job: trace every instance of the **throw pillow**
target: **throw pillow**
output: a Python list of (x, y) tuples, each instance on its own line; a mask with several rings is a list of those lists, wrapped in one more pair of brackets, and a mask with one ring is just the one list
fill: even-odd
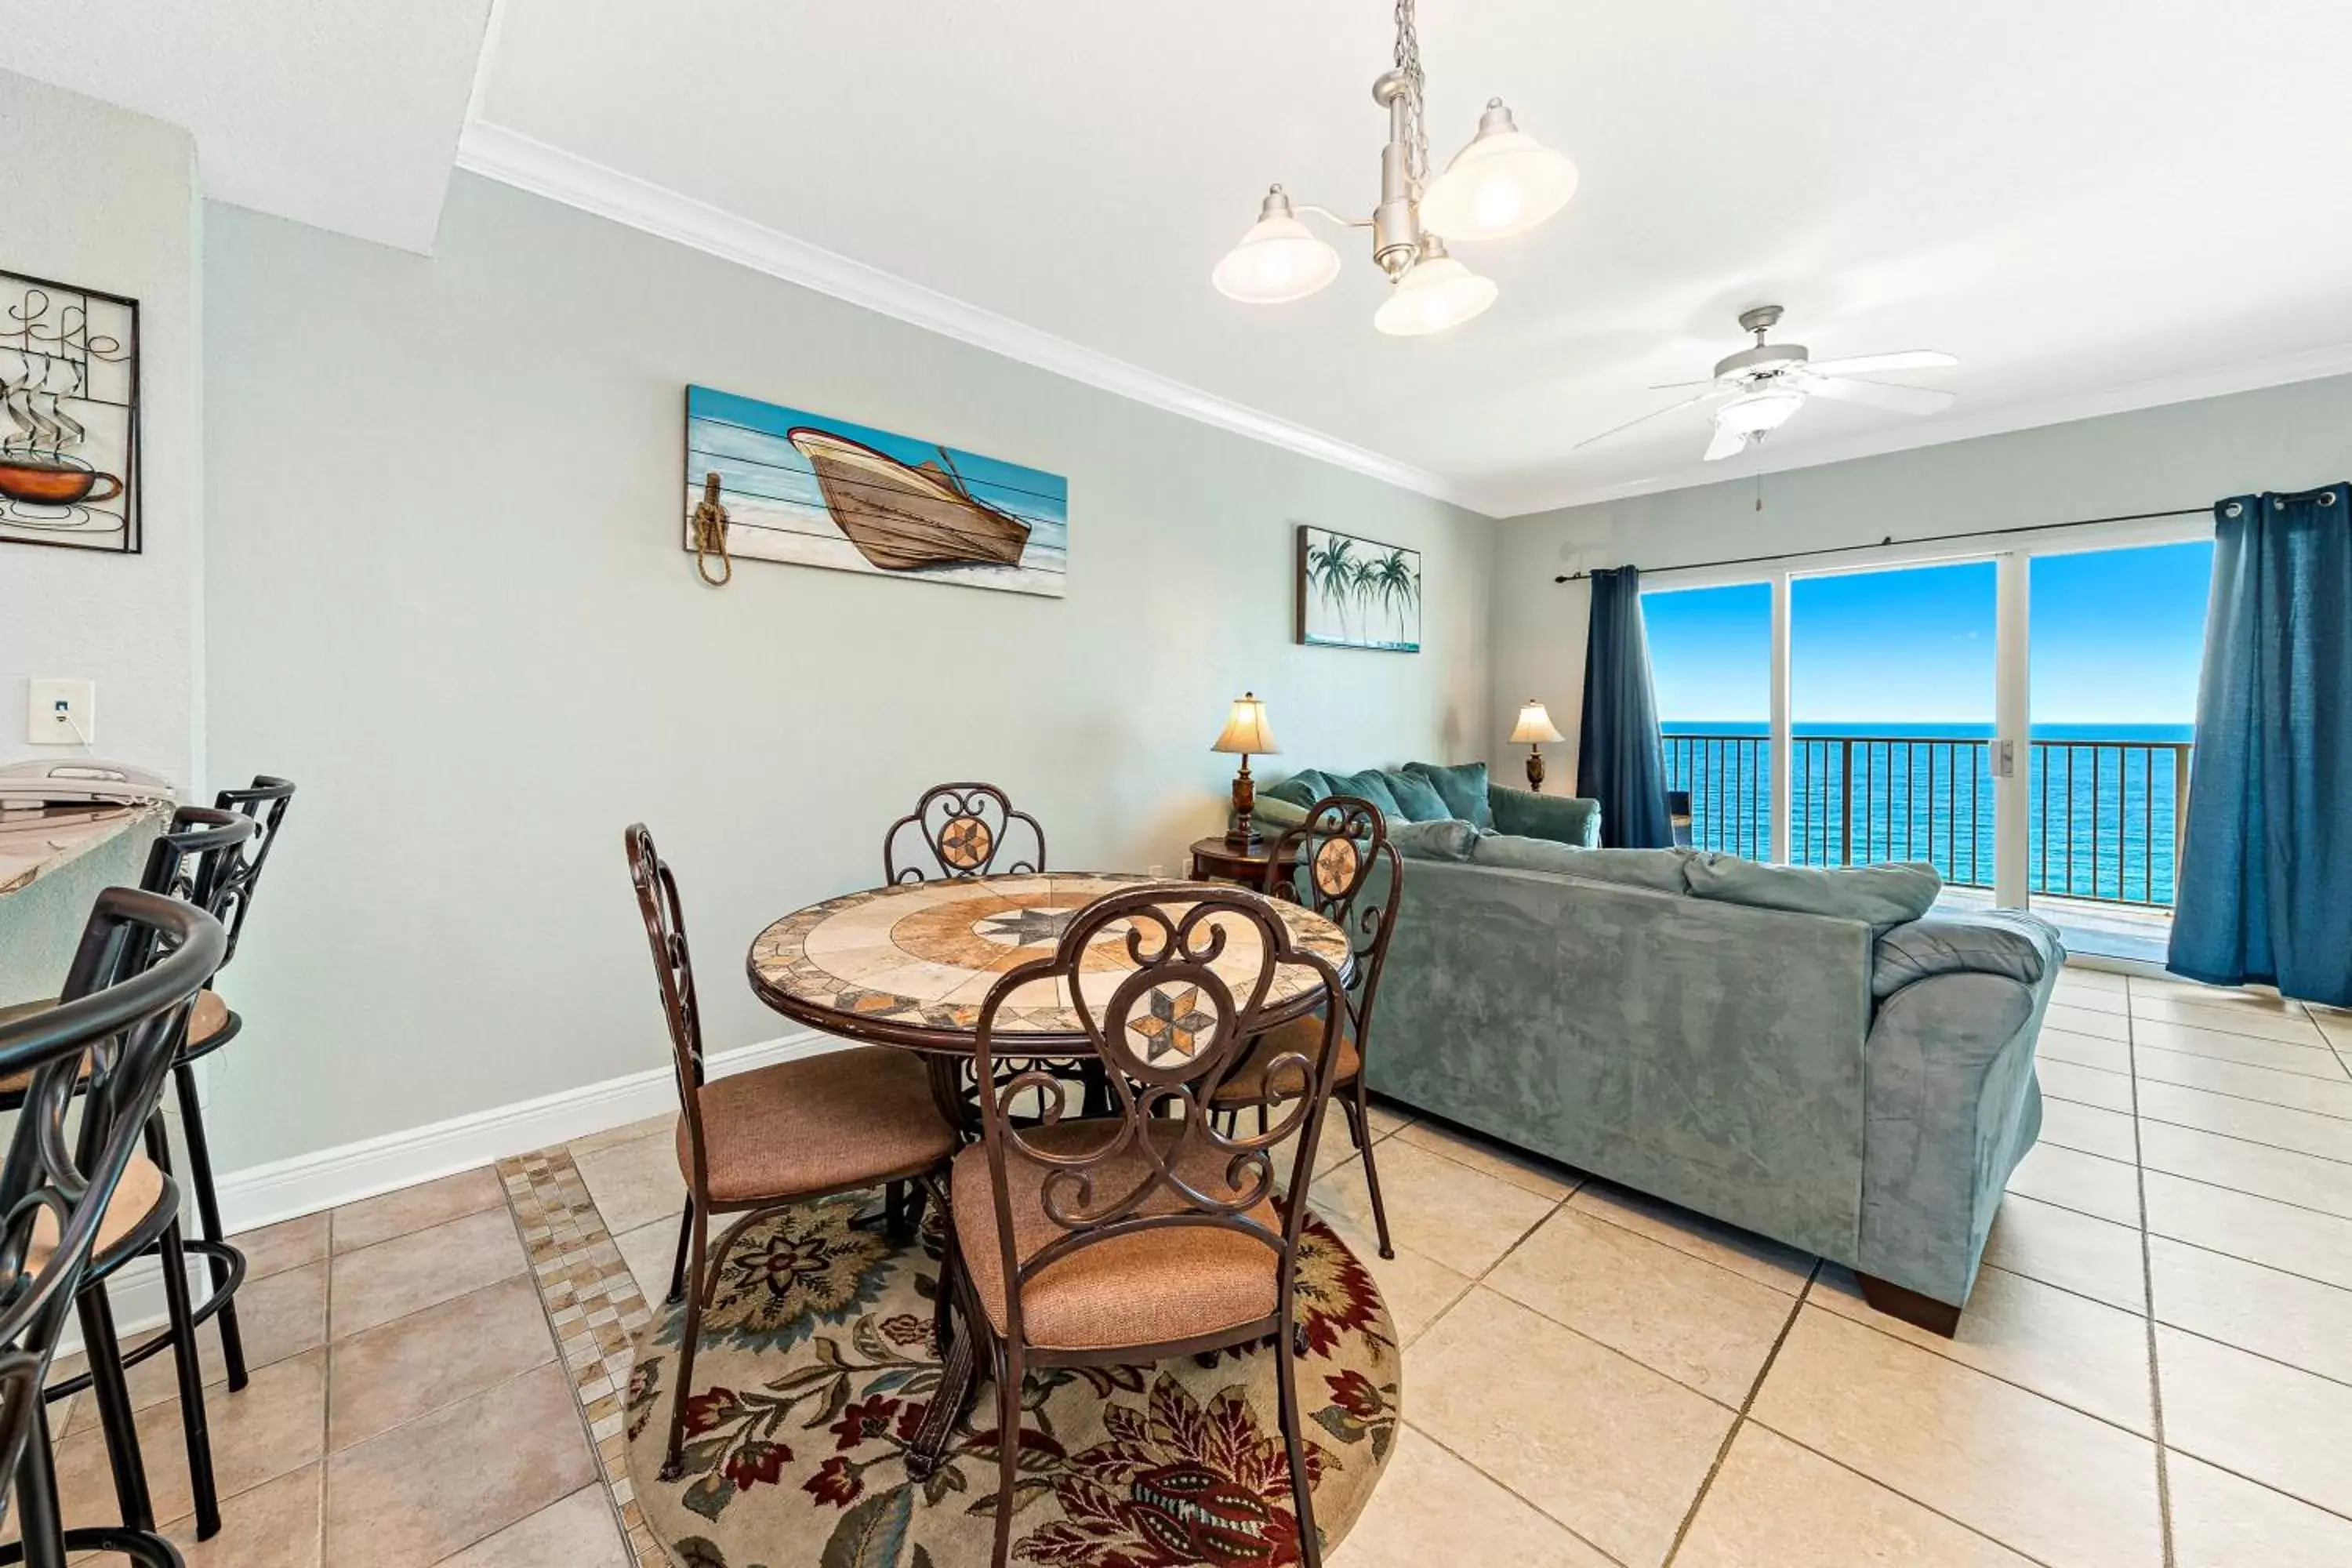
[(1389, 836), (1402, 856), (1410, 859), (1465, 861), (1471, 859), (1479, 835), (1468, 823), (1454, 818), (1392, 824)]
[(1366, 800), (1381, 809), (1385, 816), (1398, 820), (1411, 820), (1388, 787), (1384, 775), (1377, 769), (1369, 769), (1347, 775), (1326, 775), (1327, 795), (1352, 796)]
[(1547, 839), (1576, 847), (1597, 849), (1601, 842), (1601, 814), (1599, 802), (1589, 798), (1549, 795), (1497, 784), (1489, 791), (1496, 831), (1503, 834)]
[(1382, 775), (1404, 818), (1414, 823), (1437, 822), (1452, 819), (1463, 820), (1435, 787), (1419, 775), (1401, 771), (1384, 772)]
[(1934, 903), (1942, 888), (1941, 877), (1929, 862), (1901, 862), (1858, 868), (1816, 868), (1768, 865), (1722, 854), (1693, 855), (1685, 869), (1689, 889), (1695, 896), (1717, 900), (1856, 921), (1881, 928), (1919, 919)]
[(1402, 771), (1426, 780), (1445, 802), (1450, 816), (1469, 822), (1474, 827), (1484, 830), (1494, 826), (1488, 795), (1489, 784), (1487, 763), (1480, 762), (1448, 766), (1415, 762), (1406, 763)]
[(1259, 800), (1271, 799), (1306, 808), (1330, 792), (1326, 775), (1315, 769), (1304, 769), (1277, 784), (1255, 792)]

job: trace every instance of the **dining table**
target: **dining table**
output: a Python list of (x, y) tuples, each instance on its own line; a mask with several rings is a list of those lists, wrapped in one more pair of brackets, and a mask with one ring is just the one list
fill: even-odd
[[(925, 1063), (938, 1108), (969, 1138), (979, 1135), (973, 1061), (982, 1009), (996, 983), (1015, 967), (1052, 954), (1071, 921), (1091, 902), (1154, 883), (1148, 876), (1122, 872), (1056, 871), (905, 882), (844, 894), (784, 915), (757, 933), (746, 957), (751, 987), (764, 1004), (789, 1018), (827, 1034), (917, 1053)], [(1086, 1059), (1095, 1056), (1080, 1005), (1064, 982), (1030, 980), (1005, 996), (996, 1015), (992, 1036), (1008, 1056)], [(942, 1378), (907, 1458), (910, 1476), (926, 1479), (945, 1454), (975, 1373), (971, 1332), (963, 1332), (941, 1348)], [(1331, 963), (1345, 984), (1354, 970), (1351, 945), (1342, 927), (1313, 910), (1284, 900), (1267, 899), (1295, 946)], [(1327, 1002), (1325, 984), (1312, 964), (1276, 964), (1256, 1022), (1263, 1031), (1320, 1009)], [(1230, 940), (1210, 966), (1244, 992), (1259, 974), (1264, 956), (1254, 929), (1235, 921), (1223, 927)], [(1133, 968), (1115, 928), (1089, 947), (1081, 972), (1110, 978)], [(1232, 888), (1160, 880), (1172, 909), (1198, 897), (1261, 898)]]

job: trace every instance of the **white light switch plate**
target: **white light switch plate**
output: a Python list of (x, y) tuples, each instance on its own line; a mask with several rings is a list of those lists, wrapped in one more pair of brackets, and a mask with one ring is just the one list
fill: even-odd
[(36, 744), (96, 744), (95, 683), (89, 679), (36, 678), (28, 680), (27, 741)]

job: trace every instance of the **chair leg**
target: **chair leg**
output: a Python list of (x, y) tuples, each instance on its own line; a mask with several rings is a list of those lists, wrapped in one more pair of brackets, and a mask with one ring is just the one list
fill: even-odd
[(100, 1282), (85, 1288), (76, 1303), (91, 1378), (91, 1394), (99, 1408), (121, 1522), (135, 1530), (152, 1529), (154, 1521), (134, 1419), (105, 1283)]
[(887, 1184), (885, 1190), (885, 1234), (895, 1244), (903, 1245), (912, 1234), (908, 1217), (908, 1184), (894, 1180)]
[(677, 1305), (684, 1296), (688, 1247), (694, 1233), (695, 1220), (695, 1205), (690, 1194), (685, 1204), (672, 1279), (667, 1303), (672, 1306)]
[(1289, 1290), (1286, 1289), (1276, 1360), (1279, 1421), (1288, 1462), (1301, 1568), (1321, 1568), (1320, 1543), (1313, 1510), (1312, 1490), (1304, 1454), (1303, 1433), (1297, 1383), (1297, 1354), (1295, 1346), (1295, 1310)]
[(1002, 1347), (998, 1379), (1000, 1475), (992, 1568), (1008, 1568), (1013, 1519), (1018, 1487), (1019, 1446), (1022, 1414), (1023, 1371), (1019, 1346), (1008, 1341)]
[(15, 1477), (18, 1527), (27, 1568), (64, 1568), (68, 1559), (55, 1476), (51, 1434), (44, 1402), (35, 1410), (33, 1429)]
[(683, 1475), (682, 1450), (686, 1402), (688, 1396), (705, 1296), (705, 1254), (707, 1244), (707, 1217), (694, 1211), (689, 1203), (691, 1253), (686, 1292), (687, 1312), (673, 1395), (667, 1449), (658, 1477), (665, 1481), (676, 1481)]
[(1390, 1236), (1382, 1194), (1377, 1173), (1373, 1142), (1369, 1132), (1369, 1109), (1362, 1079), (1360, 1076), (1342, 1096), (1341, 1104), (1349, 1123), (1351, 1136), (1360, 1152), (1375, 1220), (1380, 1256), (1384, 1259), (1394, 1259), (1395, 1254)]
[[(205, 1129), (192, 1065), (182, 1061), (174, 1065), (173, 1075), (187, 1158), (187, 1176), (195, 1199), (202, 1238), (216, 1244), (227, 1241), (222, 1226)], [(234, 1293), (222, 1302), (216, 1316), (228, 1387), (234, 1393), (247, 1388), (249, 1379)], [(215, 1293), (228, 1281), (229, 1265), (226, 1259), (208, 1257), (208, 1276)]]
[[(182, 1408), (183, 1425), (199, 1542), (212, 1539), (221, 1529), (216, 1482), (211, 1450), (199, 1343), (188, 1284), (181, 1221), (176, 1215), (157, 1242)], [(146, 1137), (151, 1158), (169, 1175), (169, 1152), (160, 1111), (149, 1120)]]

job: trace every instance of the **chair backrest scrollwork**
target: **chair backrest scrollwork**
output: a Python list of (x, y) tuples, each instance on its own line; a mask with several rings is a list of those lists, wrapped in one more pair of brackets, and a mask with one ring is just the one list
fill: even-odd
[[(1330, 994), (1339, 990), (1339, 973), (1327, 959), (1297, 944), (1276, 909), (1248, 891), (1158, 887), (1112, 895), (1083, 909), (1066, 927), (1055, 953), (1003, 974), (983, 1003), (974, 1042), (983, 1138), (992, 1184), (1012, 1331), (1020, 1333), (1020, 1285), (1073, 1251), (1146, 1230), (1193, 1225), (1252, 1236), (1270, 1248), (1269, 1268), (1293, 1268), (1305, 1205), (1291, 1204), (1277, 1230), (1252, 1213), (1274, 1193), (1276, 1149), (1295, 1135), (1291, 1190), (1304, 1192), (1330, 1089), (1337, 1021), (1325, 1018), (1326, 1045), (1318, 1060), (1293, 1050), (1266, 1064), (1266, 1130), (1254, 1136), (1221, 1131), (1209, 1108), (1265, 1025), (1277, 975), (1300, 965)], [(1111, 1090), (1113, 1115), (1069, 1124), (1088, 1133), (1070, 1140), (1050, 1132), (1065, 1123), (1066, 1083), (1036, 1065), (1043, 1058), (997, 1029), (1003, 1008), (1022, 1005), (1036, 986), (1067, 989)], [(1024, 1261), (1016, 1256), (1012, 1205), (1013, 1173), (1022, 1166), (1042, 1167), (1041, 1204), (1060, 1232)], [(1042, 1117), (1019, 1110), (1032, 1094), (1042, 1097)]]
[(226, 910), (216, 910), (227, 927), (229, 953), (223, 965), (233, 960), (254, 891), (268, 859), (277, 843), (280, 826), (297, 788), (290, 781), (257, 773), (250, 786), (217, 792), (215, 805), (217, 810), (236, 813), (253, 822), (258, 832), (242, 854)]
[(894, 822), (886, 833), (884, 849), (886, 880), (892, 884), (1003, 874), (1035, 873), (1045, 870), (1045, 843), (1042, 827), (1034, 816), (1013, 806), (1004, 791), (991, 784), (971, 782), (937, 784), (925, 793), (914, 810)]
[(673, 1048), (674, 1069), (695, 1169), (691, 1174), (694, 1191), (700, 1194), (707, 1187), (704, 1136), (698, 1093), (705, 1081), (705, 1054), (692, 963), (679, 893), (670, 867), (660, 858), (647, 827), (636, 823), (625, 831), (625, 844), (642, 920), (656, 971), (659, 992)]
[(1327, 917), (1347, 932), (1354, 960), (1352, 979), (1347, 994), (1349, 1022), (1360, 1056), (1364, 1049), (1381, 972), (1403, 893), (1402, 858), (1388, 834), (1384, 815), (1375, 804), (1359, 797), (1334, 795), (1317, 801), (1303, 822), (1283, 832), (1270, 849), (1265, 885), (1269, 895), (1288, 899)]

